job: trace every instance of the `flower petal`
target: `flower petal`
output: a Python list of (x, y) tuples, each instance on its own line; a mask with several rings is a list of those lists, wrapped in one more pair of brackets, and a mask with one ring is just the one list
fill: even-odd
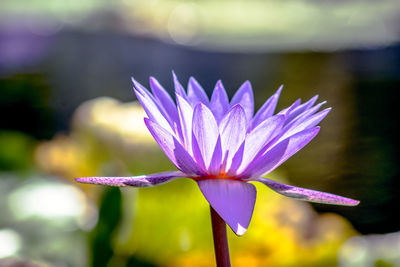
[(238, 90), (233, 97), (231, 101), (231, 105), (232, 107), (237, 104), (240, 104), (243, 108), (245, 112), (247, 120), (248, 122), (252, 119), (254, 111), (254, 97), (252, 89), (252, 87), (249, 81), (246, 81)]
[(292, 111), (300, 105), (301, 101), (300, 99), (297, 99), (292, 105), (280, 111), (277, 115), (283, 115), (287, 116)]
[[(200, 156), (204, 161), (205, 167), (207, 168), (210, 166), (211, 160), (217, 141), (219, 135), (218, 126), (212, 113), (206, 105), (200, 103), (195, 106), (193, 114), (192, 127), (193, 134), (192, 138), (193, 148), (193, 152), (196, 158)], [(195, 147), (198, 147), (200, 155), (197, 155)], [(195, 138), (196, 144), (193, 141)]]
[(285, 125), (284, 131), (281, 132), (278, 142), (287, 138), (288, 137), (300, 132), (306, 129), (308, 129), (315, 126), (323, 119), (324, 119), (331, 109), (332, 108), (327, 108), (327, 109), (320, 111), (320, 112), (309, 117), (304, 120), (300, 120), (289, 127), (287, 129)]
[(184, 141), (184, 145), (189, 153), (192, 153), (192, 125), (193, 113), (193, 109), (190, 105), (185, 99), (184, 97), (177, 93), (176, 96), (178, 113), (180, 121), (180, 126), (182, 130), (182, 133)]
[(262, 176), (272, 171), (279, 166), (284, 162), (290, 157), (301, 149), (307, 144), (316, 136), (319, 131), (320, 127), (314, 127), (316, 128), (307, 129), (300, 132), (284, 140), (270, 148), (262, 155), (257, 157), (243, 172), (241, 175), (245, 177), (255, 177)]
[(301, 188), (280, 183), (268, 179), (262, 178), (256, 178), (251, 180), (260, 182), (266, 185), (270, 188), (278, 193), (288, 197), (295, 198), (301, 200), (318, 203), (339, 205), (350, 206), (354, 206), (358, 205), (360, 201), (355, 200), (332, 194), (319, 191)]
[(210, 108), (214, 115), (216, 119), (216, 120), (218, 124), (225, 114), (229, 109), (229, 100), (226, 92), (221, 81), (218, 81), (214, 89), (211, 99), (210, 104)]
[(205, 173), (199, 165), (195, 162), (191, 156), (178, 141), (176, 138), (158, 124), (149, 119), (145, 118), (145, 123), (153, 137), (167, 156), (172, 162), (175, 166), (183, 172), (189, 175), (199, 175), (203, 176)]
[(135, 88), (134, 90), (137, 97), (142, 106), (149, 117), (152, 120), (156, 122), (172, 134), (174, 133), (173, 128), (172, 130), (171, 125), (166, 118), (167, 115), (160, 109), (154, 98), (142, 85), (132, 78), (133, 83), (134, 81)]
[(278, 134), (282, 127), (284, 123), (285, 119), (285, 115), (276, 115), (266, 119), (266, 120), (261, 123), (246, 136), (241, 167), (242, 170), (247, 167), (247, 166), (258, 154), (268, 143), (268, 142)]
[(246, 135), (246, 117), (245, 112), (241, 105), (237, 104), (229, 111), (222, 120), (219, 126), (219, 132), (221, 133), (222, 149), (226, 164), (225, 168), (229, 171), (233, 157), (244, 140)]
[(311, 98), (311, 99), (304, 103), (300, 105), (294, 109), (288, 114), (287, 119), (288, 122), (295, 118), (300, 114), (307, 110), (309, 108), (315, 103), (318, 98), (318, 94)]
[(183, 87), (179, 81), (175, 73), (173, 72), (172, 71), (174, 82), (175, 92), (186, 100), (188, 99), (185, 91)]
[(76, 178), (75, 180), (82, 183), (86, 183), (103, 185), (114, 186), (119, 186), (121, 187), (125, 186), (144, 187), (149, 187), (161, 184), (168, 182), (177, 178), (187, 177), (187, 175), (181, 172), (177, 171), (168, 171), (170, 172), (165, 172), (152, 174), (148, 175), (143, 175), (131, 177), (90, 177)]
[(191, 77), (190, 77), (188, 85), (188, 94), (187, 92), (188, 98), (189, 100), (192, 105), (193, 106), (197, 105), (200, 102), (206, 105), (207, 107), (209, 104), (209, 102), (208, 97), (204, 90), (201, 86), (196, 80), (195, 78)]
[[(241, 177), (244, 179), (253, 177), (262, 176), (262, 174), (270, 172), (270, 170), (274, 169), (283, 157), (288, 148), (289, 140), (286, 140), (281, 142), (269, 150), (263, 155), (258, 157), (253, 161), (252, 161), (242, 172), (240, 168), (237, 172), (239, 177)], [(246, 165), (241, 165), (244, 166)]]
[(208, 173), (212, 175), (218, 175), (220, 172), (222, 161), (222, 154), (221, 139), (219, 136), (216, 144), (215, 147), (211, 160), (210, 165), (208, 168)]
[(243, 160), (244, 149), (245, 145), (245, 140), (240, 146), (234, 156), (233, 156), (231, 165), (227, 172), (227, 176), (237, 176), (238, 171), (237, 171), (239, 167), (240, 167)]
[(310, 117), (316, 112), (320, 109), (320, 107), (326, 103), (326, 101), (324, 101), (306, 110), (300, 114), (295, 118), (290, 121), (286, 121), (285, 124), (284, 129), (291, 127), (295, 124), (297, 125), (304, 121)]
[(281, 92), (283, 88), (283, 85), (281, 85), (274, 95), (271, 96), (262, 106), (257, 112), (252, 121), (252, 125), (250, 129), (253, 129), (263, 121), (269, 117), (272, 116), (275, 110)]
[(198, 181), (199, 188), (209, 203), (214, 209), (236, 234), (240, 236), (245, 233), (250, 223), (256, 199), (256, 189), (254, 185), (236, 180), (220, 179), (209, 179)]
[(320, 127), (315, 127), (313, 128), (304, 130), (288, 138), (289, 143), (284, 155), (281, 159), (280, 161), (275, 168), (277, 167), (285, 161), (290, 157), (296, 153), (311, 141), (318, 133), (320, 129)]
[(178, 115), (176, 106), (174, 102), (171, 97), (162, 86), (154, 77), (150, 77), (150, 86), (154, 96), (158, 100), (159, 104), (163, 107), (166, 112), (171, 120), (175, 122), (178, 122)]

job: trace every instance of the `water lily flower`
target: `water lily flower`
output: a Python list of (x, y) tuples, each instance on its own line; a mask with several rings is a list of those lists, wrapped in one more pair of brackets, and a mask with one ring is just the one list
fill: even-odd
[(186, 92), (174, 73), (176, 103), (155, 78), (150, 78), (151, 92), (133, 79), (135, 93), (147, 114), (148, 118), (144, 118), (145, 124), (160, 147), (178, 170), (132, 177), (93, 177), (77, 178), (78, 182), (116, 186), (149, 187), (165, 183), (178, 178), (189, 178), (196, 181), (202, 193), (211, 206), (237, 235), (244, 235), (250, 223), (256, 199), (256, 188), (251, 182), (261, 182), (273, 190), (285, 196), (312, 202), (352, 206), (357, 205), (359, 201), (331, 194), (284, 184), (263, 177), (275, 169), (310, 142), (318, 133), (320, 129), (317, 125), (329, 112), (330, 108), (319, 111), (324, 102), (315, 105), (318, 95), (303, 103), (299, 100), (276, 114), (275, 108), (282, 89), (281, 86), (254, 115), (254, 102), (251, 84), (248, 80), (241, 86), (230, 101), (221, 81), (218, 81), (210, 99), (197, 81), (191, 77)]

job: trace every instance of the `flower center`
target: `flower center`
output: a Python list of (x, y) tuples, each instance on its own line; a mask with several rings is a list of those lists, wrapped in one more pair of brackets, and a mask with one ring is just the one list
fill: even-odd
[(227, 176), (229, 175), (225, 172), (221, 171), (218, 175), (211, 175), (211, 174), (206, 176), (196, 177), (192, 177), (193, 179), (197, 181), (211, 179), (223, 179), (238, 180), (238, 178), (234, 176)]

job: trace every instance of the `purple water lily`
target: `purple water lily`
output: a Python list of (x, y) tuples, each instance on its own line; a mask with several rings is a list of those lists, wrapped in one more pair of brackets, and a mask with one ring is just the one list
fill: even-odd
[(274, 112), (282, 87), (277, 90), (254, 115), (254, 102), (251, 84), (247, 81), (242, 85), (230, 101), (221, 81), (217, 82), (210, 100), (201, 86), (194, 78), (190, 78), (186, 92), (174, 74), (176, 104), (156, 79), (150, 78), (151, 93), (138, 82), (133, 79), (135, 94), (148, 115), (144, 120), (149, 130), (163, 151), (179, 171), (173, 171), (133, 177), (96, 177), (76, 178), (78, 182), (116, 186), (148, 187), (165, 183), (177, 178), (189, 178), (195, 180), (206, 199), (212, 207), (237, 235), (243, 235), (249, 226), (256, 199), (256, 187), (249, 182), (255, 181), (260, 182), (282, 195), (312, 202), (352, 206), (357, 205), (358, 201), (327, 193), (291, 186), (267, 179), (262, 177), (275, 169), (302, 148), (316, 136), (320, 129), (317, 125), (329, 112), (330, 108), (319, 111), (324, 102), (315, 105), (318, 95), (303, 104), (298, 99), (289, 107), (275, 114)]

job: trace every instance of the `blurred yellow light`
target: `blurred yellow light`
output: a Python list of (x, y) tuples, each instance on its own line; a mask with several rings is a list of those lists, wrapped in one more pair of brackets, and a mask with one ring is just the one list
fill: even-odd
[(121, 103), (115, 99), (108, 97), (101, 97), (85, 102), (79, 106), (74, 115), (74, 128), (81, 129), (79, 128), (91, 130), (93, 134), (103, 134), (103, 137), (107, 138), (110, 140), (117, 138), (122, 140), (125, 144), (135, 144), (142, 145), (146, 144), (155, 145), (155, 143), (144, 122), (143, 118), (147, 116), (138, 101), (127, 103)]

